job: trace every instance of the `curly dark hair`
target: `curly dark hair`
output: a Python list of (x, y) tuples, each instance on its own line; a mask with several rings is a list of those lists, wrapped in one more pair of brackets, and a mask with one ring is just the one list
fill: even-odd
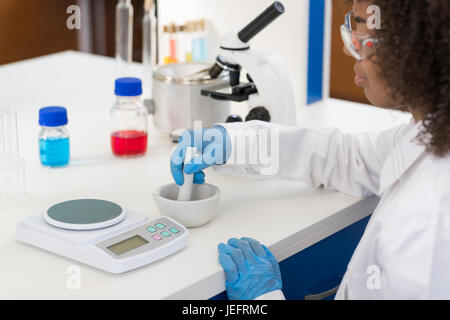
[(450, 0), (356, 0), (360, 2), (367, 2), (378, 6), (381, 10), (381, 30), (375, 30), (375, 36), (383, 39), (382, 45), (378, 46), (376, 53), (376, 62), (380, 70), (381, 77), (386, 81), (394, 98), (399, 99), (402, 107), (407, 107), (421, 115), (423, 119), (424, 129), (419, 136), (420, 141), (425, 144), (429, 151), (438, 156), (444, 156), (450, 153)]

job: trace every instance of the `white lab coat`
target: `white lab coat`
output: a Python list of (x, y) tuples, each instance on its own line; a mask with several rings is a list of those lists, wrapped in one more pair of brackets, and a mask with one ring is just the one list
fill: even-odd
[[(236, 163), (237, 145), (243, 134), (250, 130), (274, 130), (279, 132), (279, 170), (273, 177), (302, 180), (314, 187), (332, 188), (351, 195), (364, 196), (375, 194), (381, 197), (380, 203), (373, 214), (355, 251), (336, 295), (336, 299), (450, 299), (450, 156), (439, 158), (426, 151), (424, 146), (415, 139), (422, 125), (411, 122), (394, 128), (377, 135), (367, 134), (345, 134), (335, 129), (319, 130), (297, 127), (291, 127), (258, 121), (242, 123), (220, 124), (226, 129), (232, 140), (232, 151), (229, 163), (214, 168), (215, 170), (237, 175), (260, 177), (264, 166), (253, 163)], [(247, 159), (255, 155), (262, 140), (248, 135), (246, 147)], [(271, 299), (284, 299), (282, 291), (274, 291), (258, 298)]]

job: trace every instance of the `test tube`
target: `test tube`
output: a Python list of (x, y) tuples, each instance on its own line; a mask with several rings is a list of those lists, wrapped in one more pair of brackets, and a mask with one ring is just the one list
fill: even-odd
[(178, 27), (177, 48), (177, 60), (180, 62), (188, 62), (187, 57), (188, 47), (188, 43), (187, 38), (188, 40), (187, 31), (187, 27), (186, 25), (182, 25)]
[(200, 60), (200, 52), (198, 35), (199, 37), (198, 30), (198, 25), (197, 21), (193, 21), (192, 24), (192, 60), (195, 62), (199, 62)]
[(152, 72), (153, 68), (156, 64), (157, 53), (156, 38), (156, 17), (155, 13), (154, 0), (145, 0), (144, 5), (144, 15), (142, 23), (143, 27), (143, 35), (142, 56), (144, 69), (143, 86), (143, 95), (144, 99), (149, 99), (151, 94), (152, 80)]
[(192, 31), (193, 33), (192, 21), (191, 23), (190, 21), (186, 23), (185, 28), (185, 35), (184, 33), (185, 41), (185, 61), (187, 62), (191, 62), (193, 61), (192, 54)]
[(4, 115), (2, 109), (0, 109), (0, 155), (4, 154), (6, 150), (5, 149), (5, 135), (6, 131), (4, 127)]
[(20, 158), (19, 151), (17, 117), (17, 112), (9, 108), (0, 108), (0, 196), (1, 204), (9, 202), (6, 200), (17, 199), (17, 196), (25, 196), (25, 173), (26, 163), (24, 159)]
[(129, 76), (131, 71), (132, 54), (133, 26), (133, 13), (134, 15), (133, 5), (131, 4), (131, 0), (119, 0), (116, 7), (116, 37), (115, 41), (116, 49), (116, 59), (117, 75), (118, 77)]
[(177, 62), (178, 62), (177, 55), (177, 35), (178, 29), (177, 27), (173, 22), (170, 26), (170, 45), (169, 43), (170, 49), (170, 55), (171, 61), (172, 63)]
[(164, 25), (163, 28), (163, 60), (164, 64), (168, 64), (171, 63), (171, 58), (170, 53), (171, 55), (170, 48), (170, 42), (171, 38), (170, 27), (169, 25)]
[(206, 25), (206, 21), (202, 19), (202, 20), (199, 21), (199, 31), (200, 29), (199, 36), (199, 43), (200, 57), (200, 61), (204, 62), (205, 61), (207, 60), (207, 40)]
[(13, 155), (19, 156), (19, 152), (17, 130), (17, 114), (14, 110), (7, 108), (0, 108), (0, 154), (4, 154)]

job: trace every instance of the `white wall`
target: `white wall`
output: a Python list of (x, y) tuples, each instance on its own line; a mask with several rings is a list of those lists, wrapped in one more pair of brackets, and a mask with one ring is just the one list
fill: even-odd
[[(296, 98), (297, 107), (306, 105), (307, 75), (308, 16), (309, 0), (281, 0), (286, 9), (285, 13), (254, 38), (251, 42), (252, 47), (256, 49), (280, 53), (288, 66)], [(205, 18), (213, 22), (217, 34), (223, 35), (231, 30), (239, 31), (271, 4), (274, 0), (159, 0), (159, 26), (173, 22), (181, 24), (189, 20)]]

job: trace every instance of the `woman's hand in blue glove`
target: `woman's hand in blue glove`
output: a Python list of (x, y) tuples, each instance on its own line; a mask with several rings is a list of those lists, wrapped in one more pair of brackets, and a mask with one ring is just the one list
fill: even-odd
[[(173, 178), (178, 185), (184, 185), (183, 169), (186, 174), (194, 174), (194, 183), (201, 184), (205, 182), (203, 170), (210, 166), (215, 165), (224, 164), (229, 158), (231, 150), (231, 143), (230, 138), (224, 127), (218, 125), (211, 128), (199, 130), (188, 130), (184, 132), (180, 138), (177, 146), (173, 152), (172, 151), (170, 166)], [(201, 154), (195, 157), (184, 166), (184, 160), (187, 147), (195, 147)]]
[(228, 241), (228, 244), (220, 243), (218, 247), (219, 255), (219, 261), (225, 272), (227, 293), (230, 300), (252, 300), (266, 293), (282, 289), (282, 284), (281, 275), (278, 263), (276, 259), (270, 251), (266, 247), (255, 240), (250, 238), (243, 238), (239, 239), (233, 238)]

